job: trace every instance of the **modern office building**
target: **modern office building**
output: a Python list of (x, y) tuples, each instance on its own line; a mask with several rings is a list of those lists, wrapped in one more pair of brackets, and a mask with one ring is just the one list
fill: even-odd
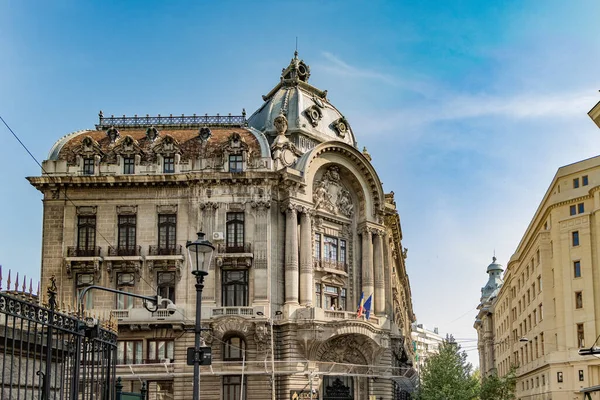
[[(149, 312), (138, 299), (92, 289), (83, 301), (84, 309), (99, 315), (113, 314), (119, 325), (119, 373), (127, 390), (138, 390), (141, 381), (149, 381), (150, 399), (191, 399), (192, 367), (186, 365), (186, 350), (194, 345), (196, 291), (186, 255), (186, 241), (196, 239), (196, 231), (204, 231), (216, 247), (201, 299), (204, 343), (212, 348), (212, 365), (201, 367), (202, 399), (282, 399), (314, 393), (319, 399), (405, 399), (416, 381), (410, 335), (414, 319), (401, 226), (393, 192), (385, 193), (368, 153), (357, 149), (355, 133), (346, 118), (330, 103), (326, 92), (309, 84), (310, 68), (295, 55), (261, 105), (250, 117), (224, 115), (106, 117), (101, 111), (96, 129), (77, 131), (58, 139), (43, 164), (42, 175), (28, 179), (44, 195), (42, 281), (55, 274), (62, 302), (73, 305), (80, 291), (93, 284), (146, 295), (160, 294), (177, 305), (175, 314), (164, 308)], [(361, 295), (371, 298), (370, 319), (356, 314)]]
[(416, 370), (419, 375), (425, 364), (427, 359), (433, 355), (438, 354), (439, 350), (439, 347), (444, 340), (439, 334), (438, 328), (434, 328), (433, 331), (425, 328), (422, 324), (412, 323), (412, 333), (411, 333), (413, 344), (413, 348), (415, 352), (415, 363), (414, 365)]
[[(581, 356), (579, 350), (597, 346), (600, 333), (600, 217), (600, 155), (559, 168), (509, 263), (504, 274), (502, 287), (492, 296), (481, 303), (475, 326), (478, 331), (481, 362), (488, 372), (496, 371), (500, 375), (506, 374), (513, 364), (517, 366), (517, 399), (564, 399), (600, 399), (600, 359), (593, 355)], [(588, 114), (600, 128), (600, 102)]]

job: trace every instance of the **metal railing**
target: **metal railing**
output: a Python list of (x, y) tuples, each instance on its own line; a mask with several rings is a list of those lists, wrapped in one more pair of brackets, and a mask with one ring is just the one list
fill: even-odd
[(108, 255), (111, 256), (140, 256), (141, 254), (141, 246), (137, 245), (139, 246), (130, 246), (126, 247), (116, 246), (109, 246), (108, 249)]
[(198, 115), (194, 114), (190, 116), (182, 115), (175, 115), (161, 116), (160, 114), (156, 116), (140, 116), (136, 115), (132, 116), (115, 116), (105, 117), (101, 111), (99, 115), (99, 122), (96, 126), (97, 129), (107, 129), (111, 127), (120, 128), (135, 127), (148, 127), (187, 126), (185, 127), (195, 126), (199, 127), (204, 126), (247, 126), (246, 114), (244, 110), (242, 115), (222, 115), (218, 114), (213, 116), (206, 115)]
[(245, 243), (241, 245), (237, 245), (225, 244), (221, 243), (217, 245), (217, 249), (218, 253), (226, 254), (237, 253), (250, 253), (252, 252), (252, 248), (251, 243)]
[(101, 257), (101, 247), (83, 248), (76, 246), (68, 246), (67, 249), (67, 257)]
[(183, 255), (183, 250), (182, 245), (176, 245), (173, 247), (165, 247), (167, 248), (156, 246), (158, 245), (150, 245), (149, 248), (149, 255), (153, 256), (164, 255)]

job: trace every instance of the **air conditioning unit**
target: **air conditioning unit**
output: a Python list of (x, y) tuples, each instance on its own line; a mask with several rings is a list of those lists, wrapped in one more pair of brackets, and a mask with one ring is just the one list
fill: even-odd
[(222, 232), (213, 232), (212, 239), (215, 240), (220, 240), (218, 241), (224, 240), (224, 233)]

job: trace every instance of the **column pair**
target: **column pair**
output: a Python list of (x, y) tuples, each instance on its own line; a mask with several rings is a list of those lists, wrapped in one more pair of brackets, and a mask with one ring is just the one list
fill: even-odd
[[(305, 208), (300, 208), (290, 204), (286, 210), (286, 230), (285, 253), (285, 300), (286, 304), (293, 304), (312, 305), (313, 277), (312, 252), (312, 245), (311, 222), (309, 210)], [(300, 209), (300, 240), (301, 246), (299, 249), (298, 226), (298, 221), (297, 214)], [(300, 268), (298, 268), (298, 255), (300, 260)], [(298, 277), (300, 281), (298, 285)]]
[(380, 315), (385, 312), (385, 296), (384, 273), (384, 239), (384, 231), (369, 228), (365, 228), (362, 234), (362, 291), (366, 299), (373, 294), (372, 304), (375, 314)]

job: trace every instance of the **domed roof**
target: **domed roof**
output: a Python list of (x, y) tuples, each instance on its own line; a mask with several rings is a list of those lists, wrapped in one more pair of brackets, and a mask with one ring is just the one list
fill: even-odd
[(500, 271), (500, 272), (504, 271), (504, 269), (502, 265), (498, 263), (496, 263), (496, 258), (494, 255), (493, 260), (493, 262), (488, 266), (486, 272), (488, 273), (494, 271)]
[(356, 147), (355, 137), (348, 122), (344, 117), (327, 99), (327, 91), (323, 91), (309, 84), (310, 67), (297, 57), (296, 51), (294, 57), (288, 66), (282, 72), (280, 81), (267, 95), (263, 96), (264, 104), (247, 120), (250, 126), (264, 133), (269, 137), (275, 137), (277, 133), (274, 123), (275, 118), (282, 114), (286, 117), (288, 124), (287, 135), (300, 134), (319, 143), (329, 141), (341, 141)]

